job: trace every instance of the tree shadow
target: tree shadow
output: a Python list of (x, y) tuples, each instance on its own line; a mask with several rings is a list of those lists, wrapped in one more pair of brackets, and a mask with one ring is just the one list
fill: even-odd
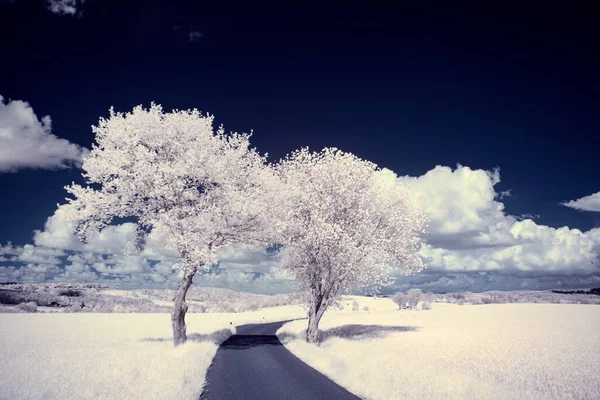
[[(412, 326), (395, 326), (373, 325), (366, 325), (353, 324), (349, 325), (345, 325), (325, 330), (319, 330), (319, 344), (333, 338), (341, 338), (354, 341), (366, 340), (376, 338), (382, 338), (392, 333), (399, 332), (405, 332), (418, 331), (418, 327)], [(299, 334), (301, 335), (284, 332), (279, 335), (280, 340), (283, 342), (294, 340), (305, 340), (305, 333)]]
[[(187, 335), (188, 342), (211, 342), (215, 344), (219, 345), (228, 339), (232, 335), (232, 331), (226, 328), (207, 334), (192, 333)], [(143, 338), (139, 341), (146, 342), (172, 342), (174, 338), (170, 337), (168, 338)]]
[(395, 326), (373, 325), (365, 325), (354, 324), (350, 325), (345, 325), (318, 332), (320, 341), (324, 341), (333, 338), (342, 338), (350, 340), (364, 340), (374, 338), (381, 338), (386, 336), (391, 333), (400, 332), (406, 332), (417, 331), (419, 328), (412, 326)]
[(233, 335), (221, 344), (220, 349), (241, 350), (255, 347), (270, 346), (282, 346), (282, 344), (278, 338), (274, 335), (239, 335), (235, 334), (237, 335)]

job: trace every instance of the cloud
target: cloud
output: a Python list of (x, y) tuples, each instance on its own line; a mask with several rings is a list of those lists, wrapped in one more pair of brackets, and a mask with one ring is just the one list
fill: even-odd
[(575, 209), (583, 211), (591, 211), (600, 212), (600, 192), (598, 192), (593, 194), (579, 199), (561, 203), (563, 205)]
[(192, 42), (197, 42), (202, 39), (204, 38), (204, 36), (201, 32), (194, 30), (190, 30), (189, 35), (189, 41)]
[(273, 268), (278, 268), (280, 264), (280, 260), (275, 257), (262, 248), (254, 246), (232, 246), (222, 250), (218, 255), (219, 265), (219, 269), (225, 269), (230, 271), (235, 270), (239, 272), (244, 272), (256, 274), (262, 274), (269, 273)]
[[(438, 166), (419, 177), (400, 177), (399, 181), (410, 186), (416, 191), (425, 212), (430, 217), (430, 231), (424, 238), (426, 242), (421, 251), (428, 269), (425, 274), (433, 272), (444, 274), (490, 272), (498, 275), (525, 276), (529, 278), (555, 276), (600, 276), (600, 228), (584, 232), (566, 227), (555, 228), (537, 224), (528, 215), (514, 216), (506, 214), (494, 187), (500, 180), (500, 169), (491, 171), (475, 170), (460, 165), (455, 169)], [(402, 274), (399, 269), (395, 274), (402, 280)]]
[(81, 7), (85, 2), (85, 0), (80, 0), (80, 5), (78, 10), (77, 0), (46, 0), (46, 6), (48, 10), (55, 14), (61, 15), (76, 16), (80, 16), (82, 12)]
[(512, 274), (519, 273), (538, 276), (545, 275), (575, 275), (596, 274), (600, 273), (600, 265), (598, 261), (598, 246), (600, 242), (600, 229), (592, 230), (585, 233), (578, 230), (565, 227), (557, 229), (537, 224), (531, 220), (517, 221), (510, 229), (510, 233), (514, 238), (514, 243), (504, 246), (497, 246), (466, 249), (448, 249), (426, 245), (422, 248), (421, 252), (431, 270), (454, 272), (472, 271), (499, 271)]
[(506, 291), (517, 290), (575, 289), (600, 287), (600, 275), (551, 275), (533, 276), (508, 274), (496, 271), (482, 272), (449, 272), (426, 270), (419, 274), (398, 278), (394, 286), (388, 289), (387, 293), (392, 293), (396, 291), (404, 291), (414, 288), (420, 288), (425, 291), (441, 293), (466, 291), (473, 292), (479, 292), (491, 290), (501, 290)]
[[(66, 257), (64, 270), (51, 279), (86, 282), (109, 280), (113, 284), (124, 288), (157, 287), (175, 288), (181, 280), (181, 271), (175, 268), (178, 257), (177, 251), (165, 249), (154, 235), (149, 235), (143, 249), (137, 253), (132, 250), (132, 244), (136, 236), (137, 224), (129, 223), (108, 226), (97, 234), (90, 237), (87, 243), (81, 243), (74, 232), (74, 224), (65, 218), (63, 209), (59, 208), (46, 222), (44, 231), (34, 231), (34, 246), (29, 245), (32, 249), (52, 248), (65, 254), (72, 253)], [(239, 245), (223, 249), (218, 255), (218, 264), (211, 273), (199, 274), (194, 281), (196, 285), (229, 288), (266, 293), (289, 292), (295, 285), (292, 277), (279, 269), (279, 260), (260, 247)], [(16, 254), (23, 251), (9, 244), (1, 248), (5, 253)], [(21, 275), (15, 272), (13, 279), (20, 279)]]
[(468, 167), (459, 165), (455, 170), (442, 166), (437, 166), (420, 177), (401, 176), (399, 180), (414, 189), (424, 210), (430, 218), (430, 232), (434, 235), (443, 236), (461, 234), (476, 234), (484, 230), (489, 222), (496, 223), (504, 219), (503, 204), (494, 200), (496, 196), (493, 186), (500, 181), (499, 169), (490, 171), (478, 170), (473, 170)]
[[(575, 288), (600, 286), (600, 227), (585, 232), (567, 227), (555, 228), (536, 223), (531, 215), (514, 216), (505, 213), (502, 198), (494, 189), (500, 181), (500, 170), (475, 170), (459, 164), (455, 169), (438, 165), (420, 177), (395, 177), (400, 182), (414, 189), (425, 212), (430, 219), (429, 232), (424, 236), (425, 244), (420, 250), (428, 269), (414, 276), (405, 276), (400, 269), (395, 270), (396, 285), (388, 290), (420, 287), (425, 290), (444, 291), (466, 290)], [(151, 234), (140, 252), (132, 252), (130, 244), (135, 238), (137, 226), (132, 223), (109, 226), (83, 245), (74, 234), (73, 224), (65, 220), (60, 208), (46, 222), (45, 229), (34, 233), (34, 246), (0, 246), (0, 254), (5, 262), (18, 263), (22, 266), (0, 267), (0, 279), (22, 280), (26, 273), (38, 278), (75, 281), (108, 281), (123, 288), (156, 287), (175, 288), (181, 279), (181, 271), (175, 268), (178, 256), (177, 252), (163, 248), (160, 240)], [(221, 251), (218, 256), (219, 263), (208, 273), (199, 275), (193, 280), (196, 285), (228, 288), (237, 290), (267, 293), (289, 292), (297, 287), (292, 275), (280, 269), (280, 261), (263, 248), (251, 246), (232, 246)], [(57, 259), (62, 260), (63, 267), (58, 268)], [(395, 175), (389, 171), (393, 180)]]
[(4, 98), (0, 95), (0, 172), (7, 172), (25, 168), (37, 168), (48, 169), (67, 168), (73, 166), (80, 166), (82, 159), (90, 152), (85, 148), (58, 137), (51, 133), (51, 117), (46, 116), (39, 120), (30, 105), (26, 102), (18, 100), (10, 100), (5, 103)]
[(61, 250), (34, 246), (30, 244), (27, 244), (20, 249), (20, 253), (15, 257), (12, 258), (12, 261), (17, 261), (27, 263), (44, 264), (53, 265), (57, 265), (61, 264), (60, 256), (64, 256), (64, 252)]
[(4, 246), (0, 244), (0, 255), (18, 255), (21, 251), (19, 247), (17, 246), (13, 246), (11, 242), (9, 242)]
[(85, 244), (81, 242), (75, 233), (75, 224), (66, 218), (64, 209), (60, 208), (46, 221), (44, 232), (39, 230), (34, 231), (34, 242), (36, 246), (41, 246), (65, 250), (80, 251), (102, 254), (123, 254), (133, 252), (133, 244), (137, 235), (137, 225), (133, 223), (126, 223), (108, 226), (96, 234), (92, 235)]

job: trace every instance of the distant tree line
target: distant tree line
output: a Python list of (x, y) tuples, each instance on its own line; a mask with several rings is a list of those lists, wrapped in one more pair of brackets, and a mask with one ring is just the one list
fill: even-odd
[(460, 305), (467, 304), (473, 305), (490, 304), (525, 303), (547, 303), (570, 304), (600, 304), (600, 296), (589, 296), (599, 293), (600, 289), (597, 288), (586, 291), (581, 290), (575, 291), (560, 291), (556, 290), (538, 291), (490, 291), (477, 293), (467, 292), (460, 292), (443, 294), (429, 293), (425, 293), (418, 289), (412, 289), (406, 292), (396, 292), (392, 298), (399, 307), (399, 309), (422, 309), (417, 304), (443, 303), (451, 303)]
[(600, 296), (600, 288), (592, 288), (592, 289), (585, 291), (586, 290), (566, 291), (555, 290), (551, 291), (554, 293), (563, 294), (578, 294), (595, 295)]

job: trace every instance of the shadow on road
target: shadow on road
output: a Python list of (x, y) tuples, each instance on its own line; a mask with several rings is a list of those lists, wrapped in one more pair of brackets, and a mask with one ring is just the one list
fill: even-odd
[[(197, 342), (210, 342), (214, 343), (218, 345), (220, 344), (232, 335), (232, 331), (229, 329), (222, 329), (209, 334), (192, 333), (187, 335), (188, 341)], [(170, 337), (168, 338), (143, 338), (139, 341), (146, 342), (172, 342), (174, 338)]]
[(236, 335), (231, 336), (231, 337), (221, 344), (221, 349), (233, 349), (237, 350), (246, 349), (254, 347), (267, 346), (281, 346), (282, 344), (279, 340), (275, 335)]
[[(332, 338), (340, 338), (357, 341), (360, 340), (366, 340), (374, 338), (381, 338), (386, 336), (391, 333), (417, 331), (419, 328), (412, 326), (395, 326), (373, 325), (366, 325), (352, 324), (319, 331), (319, 340), (321, 343)], [(284, 342), (300, 339), (304, 340), (304, 334), (300, 335), (284, 332), (279, 335), (279, 338)]]

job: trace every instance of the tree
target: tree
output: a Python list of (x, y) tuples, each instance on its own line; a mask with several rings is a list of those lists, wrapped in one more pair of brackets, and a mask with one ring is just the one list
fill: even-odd
[(407, 298), (408, 306), (411, 309), (416, 309), (422, 293), (423, 292), (419, 289), (410, 289), (407, 294)]
[(404, 309), (402, 308), (406, 307), (407, 303), (408, 302), (407, 297), (403, 292), (399, 291), (400, 292), (397, 292), (393, 295), (392, 300), (398, 305), (399, 309)]
[(307, 149), (296, 151), (275, 166), (281, 190), (276, 193), (279, 216), (276, 221), (277, 242), (283, 245), (281, 249), (283, 267), (291, 271), (308, 292), (308, 315), (307, 342), (318, 342), (318, 324), (327, 308), (335, 303), (340, 294), (361, 288), (375, 292), (392, 281), (390, 275), (394, 267), (407, 270), (418, 271), (424, 267), (416, 252), (420, 245), (419, 235), (424, 231), (425, 219), (412, 192), (398, 182), (394, 173), (388, 170), (380, 170), (373, 164), (333, 148), (327, 148), (320, 152), (311, 152)]
[(109, 119), (102, 119), (94, 129), (97, 141), (82, 166), (88, 186), (73, 184), (65, 189), (74, 197), (62, 206), (70, 219), (77, 222), (77, 231), (82, 241), (109, 224), (115, 218), (135, 218), (140, 228), (138, 248), (142, 246), (144, 237), (152, 233), (166, 248), (176, 249), (181, 257), (177, 266), (183, 270), (182, 282), (175, 291), (172, 324), (175, 347), (186, 341), (185, 315), (188, 307), (185, 301), (186, 294), (196, 273), (207, 269), (216, 263), (216, 254), (221, 248), (236, 243), (262, 243), (268, 235), (265, 230), (265, 212), (268, 202), (265, 183), (273, 175), (262, 156), (249, 146), (249, 134), (226, 134), (221, 126), (215, 133), (212, 126), (213, 116), (204, 116), (196, 110), (165, 113), (159, 105), (152, 104), (148, 110), (139, 106), (129, 113), (116, 113), (111, 109)]

